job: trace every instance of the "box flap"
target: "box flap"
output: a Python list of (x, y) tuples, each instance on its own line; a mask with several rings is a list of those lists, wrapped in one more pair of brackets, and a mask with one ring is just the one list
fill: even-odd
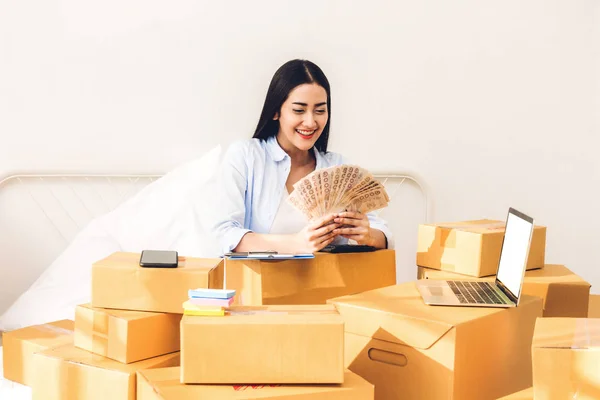
[(590, 318), (538, 318), (536, 322), (532, 347), (535, 348), (560, 349), (596, 349), (600, 348), (600, 319)]
[[(481, 234), (484, 233), (488, 233), (503, 232), (505, 228), (505, 221), (483, 219), (481, 220), (476, 220), (455, 222), (451, 222), (428, 224), (426, 225), (434, 226), (438, 228), (450, 229)], [(545, 226), (535, 225), (533, 229), (545, 229)]]
[(437, 223), (432, 225), (440, 228), (460, 230), (463, 231), (477, 233), (483, 233), (487, 232), (492, 231), (504, 230), (505, 226), (505, 222), (496, 220), (482, 219), (483, 220), (462, 221), (458, 222), (442, 223)]
[(49, 344), (57, 345), (57, 338), (65, 337), (63, 345), (73, 341), (74, 331), (74, 321), (68, 320), (61, 320), (39, 325), (35, 325), (12, 331), (4, 332), (3, 335), (10, 336), (17, 339), (32, 342), (42, 346)]
[(161, 356), (152, 358), (137, 362), (126, 364), (77, 348), (72, 344), (46, 350), (38, 353), (38, 355), (62, 360), (64, 362), (99, 368), (132, 374), (139, 370), (164, 366), (172, 366), (179, 365), (179, 352), (176, 352)]
[[(77, 308), (82, 308), (86, 309), (91, 310), (97, 314), (104, 315), (108, 317), (112, 317), (126, 321), (132, 321), (154, 317), (160, 316), (165, 313), (145, 311), (127, 310), (113, 309), (93, 307), (91, 304), (87, 303), (87, 304), (78, 305)], [(94, 320), (94, 327), (96, 331), (98, 331), (97, 326), (98, 324)], [(101, 330), (105, 332), (106, 328)], [(93, 318), (97, 318), (95, 314)]]
[(358, 294), (336, 298), (328, 301), (336, 306), (344, 319), (346, 332), (411, 346), (422, 349), (429, 348), (448, 332), (452, 329), (464, 323), (499, 312), (499, 309), (464, 307), (438, 307), (425, 305), (413, 281), (406, 283), (369, 291)]
[(282, 324), (286, 325), (301, 324), (344, 324), (343, 320), (334, 305), (328, 304), (323, 305), (280, 305), (258, 306), (233, 306), (228, 309), (225, 316), (206, 316), (200, 317), (184, 315), (182, 320), (182, 324), (231, 324), (237, 325), (242, 324)]
[(545, 284), (552, 284), (565, 283), (585, 286), (590, 287), (590, 283), (585, 280), (571, 271), (563, 265), (547, 264), (542, 269), (530, 270), (526, 271), (524, 282), (528, 283)]

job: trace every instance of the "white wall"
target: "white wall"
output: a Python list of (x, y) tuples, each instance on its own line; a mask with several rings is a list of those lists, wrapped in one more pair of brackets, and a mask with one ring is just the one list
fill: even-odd
[(375, 171), (414, 171), (424, 179), (433, 193), (435, 220), (457, 220), (483, 217), (503, 219), (509, 205), (535, 216), (538, 222), (548, 226), (547, 262), (563, 263), (600, 288), (597, 197), (599, 183), (600, 72), (600, 3), (590, 0), (418, 1), (274, 1), (198, 2), (47, 0), (4, 0), (0, 8), (0, 176), (19, 171), (42, 171), (163, 172), (215, 145), (252, 135), (270, 78), (277, 67), (291, 58), (310, 58), (322, 67), (331, 81), (333, 93), (332, 149)]

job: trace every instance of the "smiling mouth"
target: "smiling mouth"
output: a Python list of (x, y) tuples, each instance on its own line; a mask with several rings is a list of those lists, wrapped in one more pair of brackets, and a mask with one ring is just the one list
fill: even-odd
[(296, 133), (298, 133), (301, 137), (305, 139), (309, 139), (313, 137), (316, 131), (317, 130), (305, 130), (295, 129)]

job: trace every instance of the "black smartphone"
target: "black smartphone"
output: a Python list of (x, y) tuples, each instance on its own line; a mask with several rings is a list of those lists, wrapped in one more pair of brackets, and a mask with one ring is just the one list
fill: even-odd
[(354, 245), (347, 244), (343, 245), (331, 245), (327, 246), (320, 250), (320, 252), (335, 253), (347, 253), (368, 252), (372, 252), (377, 250), (377, 248), (372, 246), (364, 245)]
[(178, 264), (178, 252), (169, 250), (144, 250), (141, 254), (139, 265), (146, 268), (177, 268)]

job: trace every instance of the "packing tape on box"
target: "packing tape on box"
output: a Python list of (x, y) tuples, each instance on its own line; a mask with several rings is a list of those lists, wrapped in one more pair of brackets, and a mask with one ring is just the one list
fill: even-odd
[(313, 310), (309, 309), (303, 310), (268, 310), (260, 309), (258, 310), (235, 310), (227, 311), (226, 315), (236, 316), (237, 315), (295, 315), (318, 314), (330, 314), (339, 315), (338, 310)]
[(92, 352), (99, 354), (106, 354), (108, 350), (109, 324), (110, 316), (106, 313), (94, 311), (93, 314), (93, 322), (91, 335), (92, 337)]
[(470, 224), (440, 224), (435, 226), (440, 228), (462, 230), (469, 231), (478, 229), (483, 230), (498, 230), (505, 229), (505, 222), (492, 222), (494, 223)]
[(40, 331), (66, 335), (72, 335), (74, 334), (74, 330), (69, 330), (71, 329), (64, 328), (49, 324), (45, 324), (41, 325), (38, 325), (31, 327)]
[(575, 330), (572, 341), (571, 349), (581, 349), (600, 348), (600, 326), (596, 324), (589, 325), (589, 319), (585, 318), (577, 318), (575, 326)]
[(92, 329), (95, 335), (100, 335), (107, 336), (109, 329), (109, 315), (105, 313), (94, 311), (93, 314), (93, 324)]

